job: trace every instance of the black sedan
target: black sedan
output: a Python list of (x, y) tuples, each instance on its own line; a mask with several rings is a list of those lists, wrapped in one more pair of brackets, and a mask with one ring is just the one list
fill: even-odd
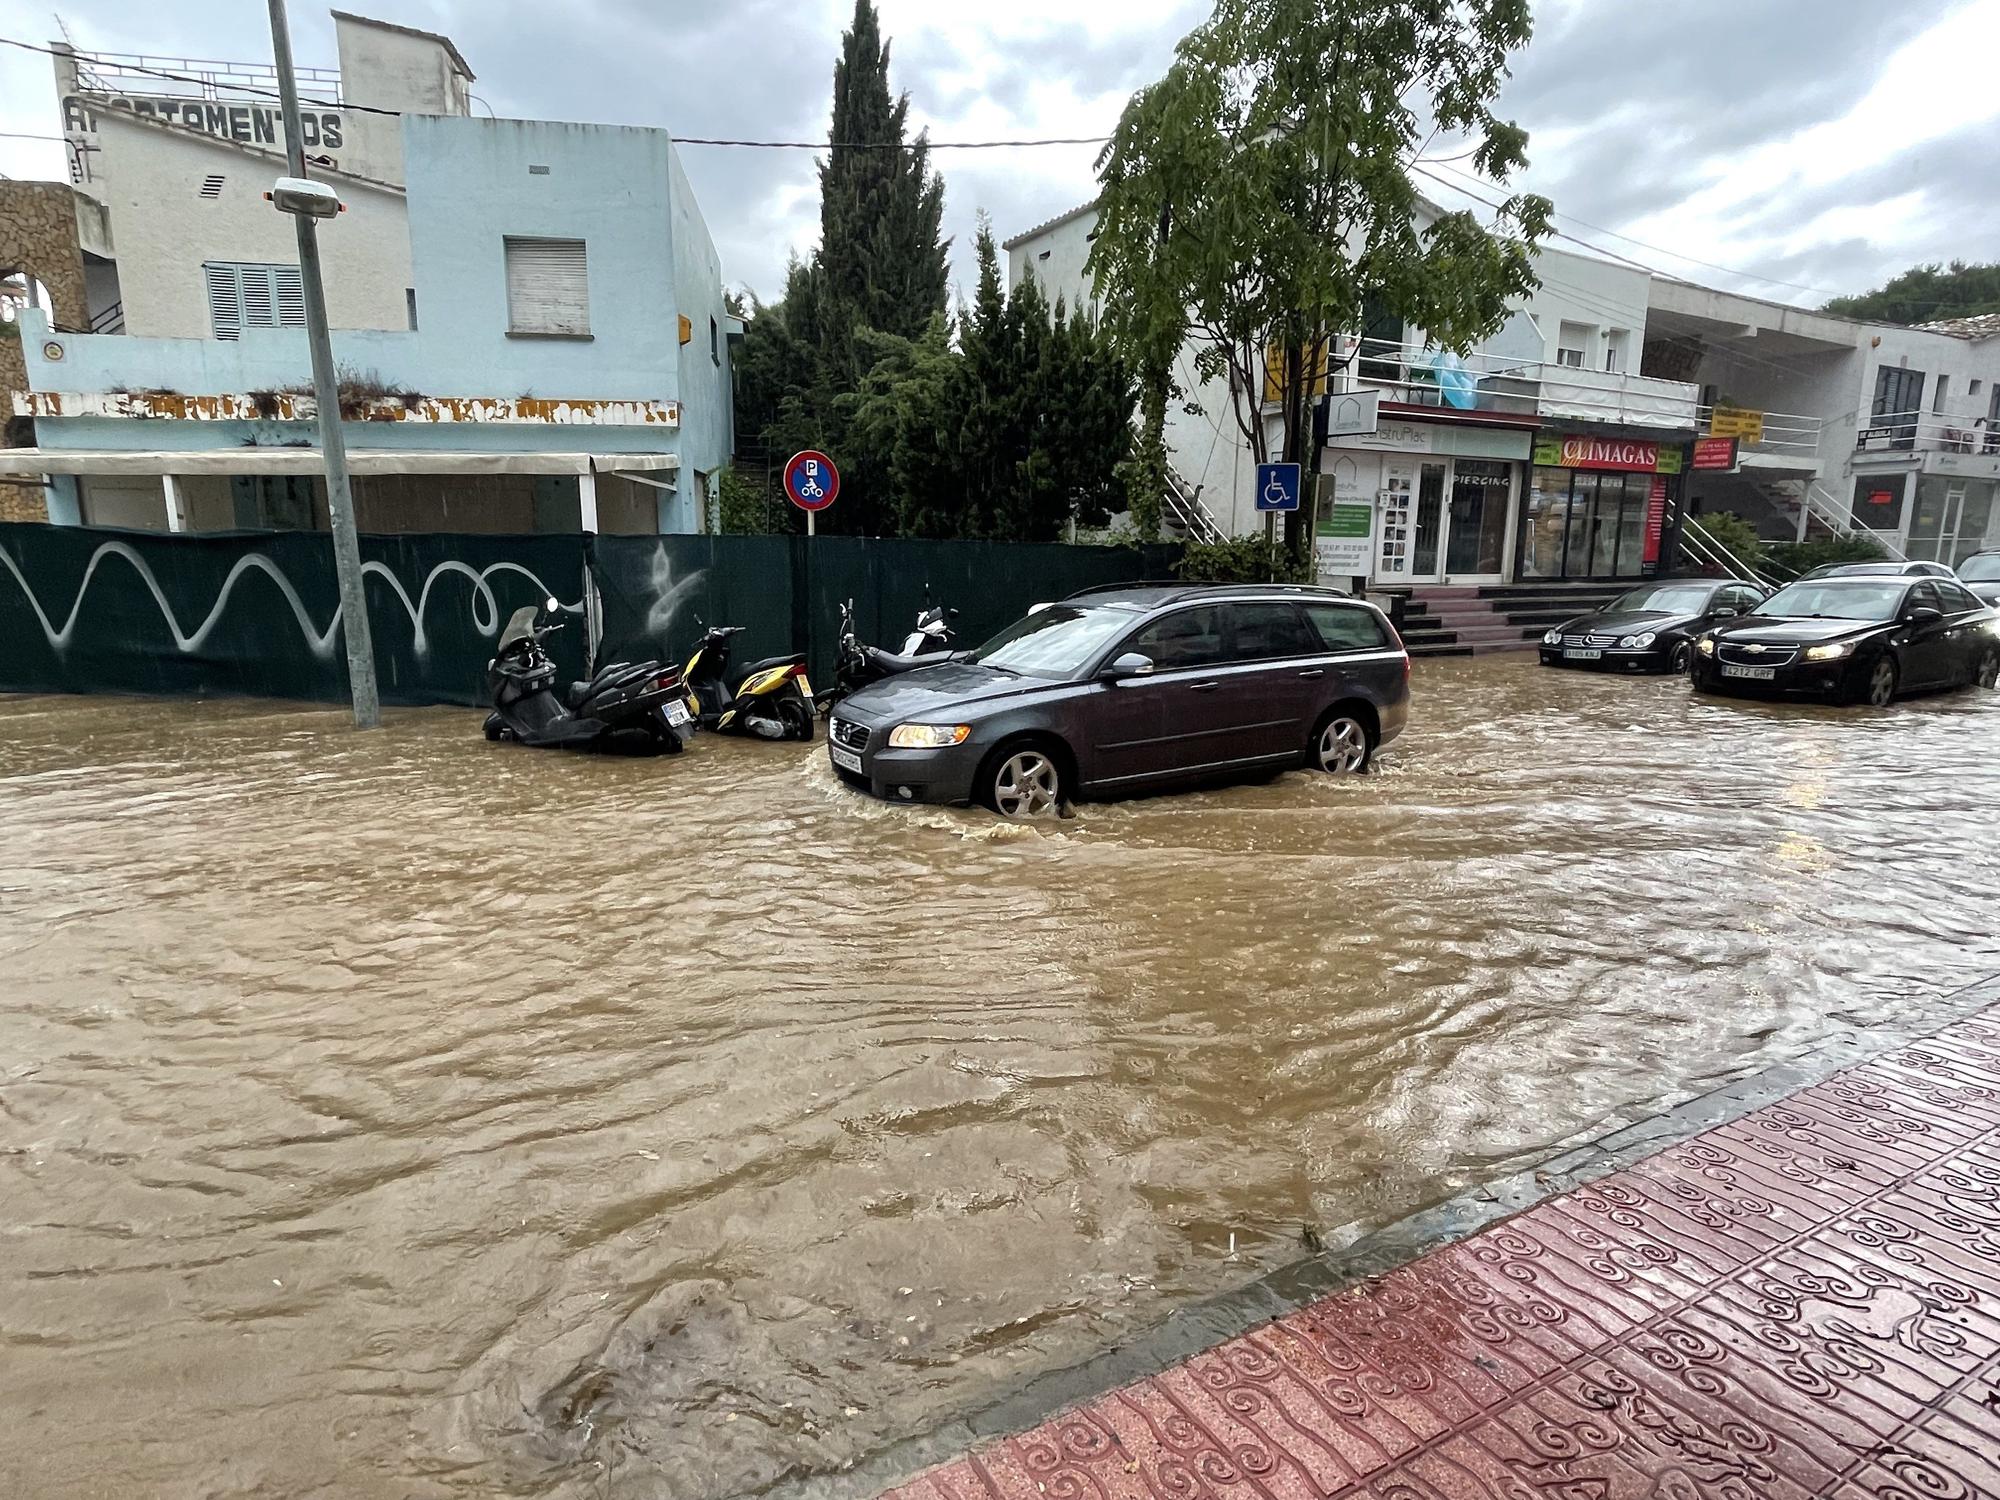
[(1653, 582), (1633, 589), (1595, 613), (1574, 618), (1548, 631), (1541, 640), (1540, 658), (1543, 665), (1636, 671), (1687, 671), (1691, 663), (1693, 638), (1709, 625), (1741, 615), (1758, 605), (1770, 592), (1762, 586), (1731, 579), (1684, 579)]
[(1988, 604), (2000, 604), (2000, 549), (1977, 552), (1960, 563), (1958, 570), (1960, 581), (1973, 593)]
[(1798, 581), (1782, 589), (1744, 617), (1698, 636), (1691, 678), (1696, 691), (1806, 697), (1886, 706), (1904, 691), (1976, 684), (1991, 688), (2000, 677), (2000, 611), (1986, 605), (1955, 581), (1932, 578), (1853, 576)]

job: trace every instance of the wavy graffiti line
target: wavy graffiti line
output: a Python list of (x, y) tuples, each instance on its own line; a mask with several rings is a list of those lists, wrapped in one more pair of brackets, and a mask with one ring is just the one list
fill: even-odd
[[(106, 556), (121, 558), (135, 570), (155, 601), (181, 653), (198, 651), (222, 618), (239, 579), (248, 571), (260, 571), (270, 578), (287, 602), (312, 653), (322, 659), (330, 657), (341, 620), (341, 608), (337, 606), (324, 631), (318, 630), (286, 573), (262, 553), (246, 554), (232, 566), (209, 613), (193, 632), (185, 632), (145, 559), (126, 543), (111, 540), (98, 547), (89, 560), (68, 614), (58, 628), (16, 561), (2, 548), (0, 557), (35, 612), (50, 647), (63, 652), (71, 642), (88, 588)], [(532, 581), (544, 597), (552, 592), (533, 571), (512, 562), (501, 562), (480, 570), (454, 560), (438, 564), (427, 576), (414, 603), (399, 578), (387, 565), (372, 561), (363, 564), (364, 578), (372, 574), (386, 580), (411, 618), (414, 650), (420, 657), (428, 654), (429, 642), (424, 619), (430, 594), (440, 574), (457, 572), (473, 581), (472, 620), (482, 634), (493, 637), (499, 629), (499, 605), (486, 581), (493, 573), (515, 572)]]

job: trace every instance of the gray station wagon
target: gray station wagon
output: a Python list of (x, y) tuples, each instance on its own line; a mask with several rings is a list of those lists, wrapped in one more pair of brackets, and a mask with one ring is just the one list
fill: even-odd
[(833, 766), (845, 779), (882, 797), (913, 802), (982, 803), (1012, 818), (1047, 814), (1076, 796), (1113, 794), (1302, 763), (1332, 773), (1358, 772), (1405, 727), (1410, 658), (1381, 610), (1334, 590), (1276, 585), (1135, 585), (1089, 591), (1035, 609), (975, 651), (869, 685), (837, 703), (827, 738)]

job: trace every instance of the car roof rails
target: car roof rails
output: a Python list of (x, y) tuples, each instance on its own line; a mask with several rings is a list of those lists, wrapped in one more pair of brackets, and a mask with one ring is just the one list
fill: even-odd
[(1163, 602), (1178, 602), (1218, 591), (1260, 591), (1353, 599), (1353, 592), (1331, 585), (1258, 582), (1231, 583), (1214, 581), (1192, 582), (1185, 580), (1132, 580), (1127, 582), (1099, 584), (1075, 591), (1064, 598), (1070, 600), (1097, 594), (1147, 590), (1169, 590), (1171, 594)]

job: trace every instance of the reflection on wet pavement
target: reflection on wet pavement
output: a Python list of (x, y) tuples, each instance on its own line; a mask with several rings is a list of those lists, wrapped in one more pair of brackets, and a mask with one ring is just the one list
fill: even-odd
[(1835, 1030), (1921, 1017), (1927, 996), (1995, 972), (2000, 698), (1965, 692), (1874, 713), (1693, 701), (1681, 682), (1568, 676), (1512, 660), (1421, 664), (1413, 729), (1370, 778), (1308, 777), (1095, 807), (1044, 829), (862, 801), (831, 779), (822, 750), (703, 740), (677, 761), (592, 761), (486, 746), (469, 710), (414, 711), (357, 737), (337, 712), (271, 704), (36, 699), (0, 701), (0, 1402), (0, 1467), (20, 1494), (723, 1495), (862, 1455), (1298, 1254), (1302, 1228), (1391, 1219), (1548, 1148), (1787, 1056)]

